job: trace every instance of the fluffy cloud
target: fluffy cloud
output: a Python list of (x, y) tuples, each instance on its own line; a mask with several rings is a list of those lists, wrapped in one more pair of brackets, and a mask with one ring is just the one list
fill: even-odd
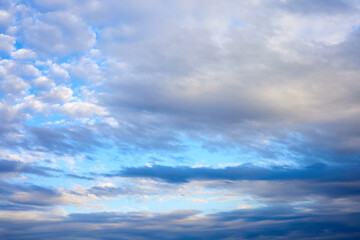
[(19, 60), (31, 59), (35, 59), (36, 55), (36, 53), (29, 49), (20, 49), (16, 51), (11, 53), (11, 57), (14, 59)]
[(72, 97), (73, 91), (69, 88), (63, 86), (60, 86), (52, 88), (49, 92), (48, 92), (43, 95), (42, 98), (45, 102), (51, 102), (55, 103), (60, 102), (62, 103), (70, 101)]

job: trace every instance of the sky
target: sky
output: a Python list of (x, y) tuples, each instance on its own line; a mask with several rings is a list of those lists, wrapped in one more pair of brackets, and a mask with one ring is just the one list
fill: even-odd
[(161, 239), (288, 240), (323, 239), (360, 240), (360, 2), (356, 0), (171, 0), (0, 0), (0, 239), (9, 240), (27, 239), (32, 240)]

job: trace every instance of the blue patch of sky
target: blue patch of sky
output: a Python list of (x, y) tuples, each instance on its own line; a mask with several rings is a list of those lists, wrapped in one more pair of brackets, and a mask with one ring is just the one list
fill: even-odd
[(5, 60), (11, 59), (10, 54), (6, 53), (7, 52), (0, 51), (0, 60), (4, 60), (7, 59)]
[(214, 167), (223, 167), (229, 164), (229, 165), (236, 164), (240, 164), (248, 162), (258, 161), (258, 157), (251, 153), (245, 152), (238, 149), (226, 148), (228, 147), (213, 149), (209, 149), (203, 145), (203, 141), (184, 140), (187, 146), (186, 155), (191, 156), (191, 158), (186, 165), (190, 166), (194, 166), (194, 164), (199, 165), (208, 165)]
[[(106, 169), (111, 169), (114, 171), (122, 169), (120, 168), (133, 167), (139, 167), (147, 165), (182, 166), (198, 167), (202, 166), (221, 167), (231, 166), (251, 162), (256, 162), (260, 159), (252, 154), (241, 152), (237, 150), (225, 149), (224, 150), (210, 151), (202, 146), (202, 142), (189, 140), (183, 143), (187, 145), (187, 147), (184, 151), (161, 151), (136, 149), (136, 148), (131, 151), (120, 149), (113, 144), (111, 140), (107, 141), (104, 141), (106, 148), (98, 148), (92, 153), (87, 154), (94, 160), (83, 162), (85, 169), (89, 169), (94, 161), (98, 163), (93, 171), (100, 173)], [(89, 167), (85, 165), (89, 163)]]
[(18, 41), (16, 41), (14, 46), (17, 50), (20, 49), (24, 48), (24, 46), (22, 42)]
[(80, 92), (78, 90), (78, 89), (83, 86), (85, 86), (86, 82), (84, 81), (85, 80), (74, 76), (71, 76), (71, 82), (69, 82), (69, 87), (71, 87), (75, 95)]
[[(40, 126), (47, 123), (55, 123), (63, 120), (67, 120), (61, 115), (52, 115), (48, 117), (34, 116), (30, 118), (27, 118), (26, 124), (29, 126)], [(49, 124), (49, 127), (55, 126), (59, 126), (57, 125)]]

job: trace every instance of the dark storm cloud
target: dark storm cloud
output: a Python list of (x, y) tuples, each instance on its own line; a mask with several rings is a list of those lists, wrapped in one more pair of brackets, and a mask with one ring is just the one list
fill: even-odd
[(347, 168), (341, 167), (336, 167), (328, 166), (322, 163), (318, 163), (302, 168), (296, 168), (284, 166), (275, 166), (268, 168), (255, 166), (251, 164), (245, 164), (234, 167), (229, 167), (216, 169), (207, 167), (194, 168), (183, 166), (174, 167), (157, 165), (150, 167), (133, 167), (125, 168), (117, 173), (103, 175), (109, 177), (113, 176), (132, 177), (137, 177), (158, 179), (172, 183), (183, 183), (194, 180), (265, 180), (269, 181), (278, 180), (302, 180), (325, 181), (350, 181), (359, 180), (358, 171), (360, 166), (356, 165)]
[[(198, 217), (199, 211), (177, 211), (165, 213), (147, 213), (135, 212), (125, 213), (105, 212), (82, 214), (71, 214), (67, 217), (58, 218), (52, 221), (36, 220), (36, 222), (25, 220), (10, 220), (6, 221), (0, 220), (6, 230), (1, 232), (2, 237), (6, 239), (64, 239), (68, 238), (79, 239), (174, 239), (253, 239), (261, 240), (266, 239), (273, 239), (277, 240), (286, 239), (341, 239), (356, 240), (360, 235), (360, 216), (358, 212), (312, 213), (299, 211), (288, 205), (276, 206), (254, 209), (239, 210), (228, 212), (224, 212)], [(21, 225), (22, 231), (16, 231)], [(39, 223), (42, 227), (38, 228)]]

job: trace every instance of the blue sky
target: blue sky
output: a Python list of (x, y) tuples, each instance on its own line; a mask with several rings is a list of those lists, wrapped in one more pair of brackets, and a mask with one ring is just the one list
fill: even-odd
[(9, 239), (292, 239), (360, 239), (360, 97), (359, 71), (360, 57), (360, 3), (356, 0), (273, 0), (226, 1), (181, 0), (167, 1), (87, 0), (0, 0), (0, 239)]

